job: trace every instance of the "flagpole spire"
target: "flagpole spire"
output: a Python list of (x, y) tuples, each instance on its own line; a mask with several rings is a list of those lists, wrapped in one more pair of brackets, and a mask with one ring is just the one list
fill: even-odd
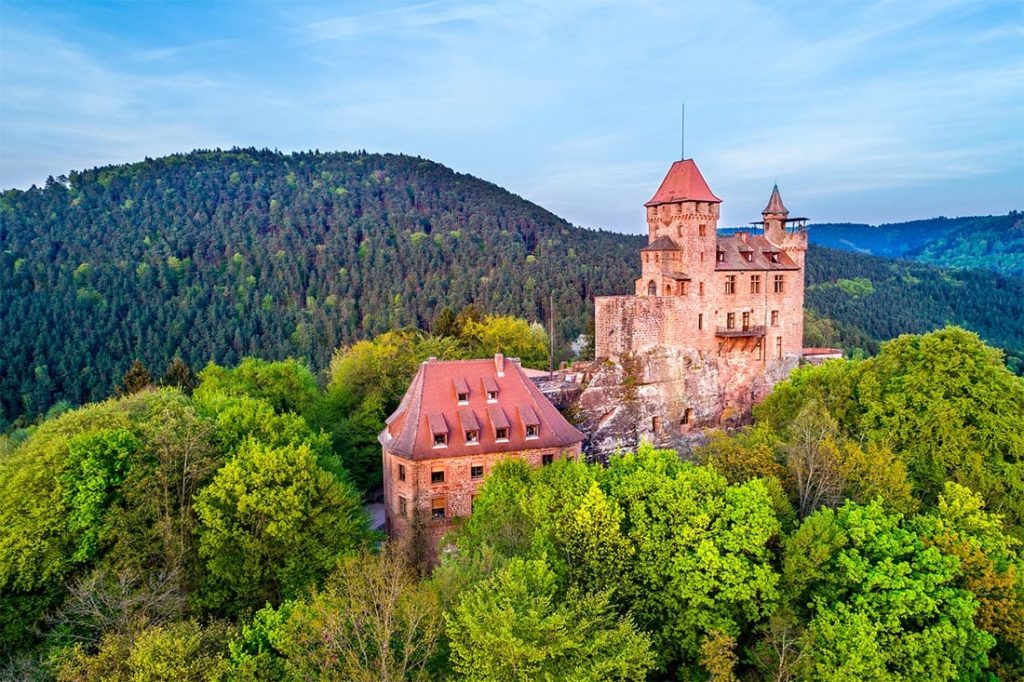
[(680, 160), (685, 160), (685, 101), (681, 105), (681, 153)]

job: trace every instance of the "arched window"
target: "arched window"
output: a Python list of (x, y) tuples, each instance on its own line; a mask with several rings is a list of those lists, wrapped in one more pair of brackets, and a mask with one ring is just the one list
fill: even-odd
[(648, 295), (653, 296), (657, 296), (657, 286), (655, 281), (651, 280), (648, 285)]

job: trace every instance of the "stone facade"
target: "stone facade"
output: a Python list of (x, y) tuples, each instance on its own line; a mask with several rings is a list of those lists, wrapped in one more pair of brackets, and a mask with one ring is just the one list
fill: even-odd
[[(428, 537), (438, 540), (459, 517), (469, 517), (478, 491), (496, 463), (511, 458), (524, 460), (534, 468), (564, 458), (578, 458), (581, 452), (581, 444), (577, 443), (566, 448), (555, 447), (500, 453), (491, 452), (419, 461), (384, 452), (385, 510), (388, 531), (394, 537), (405, 537), (410, 533), (414, 516), (418, 514)], [(437, 472), (441, 473), (441, 481), (434, 481)]]
[(635, 295), (595, 298), (595, 349), (599, 367), (578, 402), (582, 428), (590, 434), (589, 450), (600, 457), (619, 447), (632, 447), (638, 438), (677, 448), (693, 441), (697, 427), (739, 424), (748, 419), (753, 405), (765, 397), (775, 383), (786, 378), (801, 359), (803, 335), (804, 265), (807, 237), (803, 218), (790, 219), (776, 187), (755, 230), (724, 236), (717, 235), (720, 200), (712, 194), (692, 159), (674, 163), (654, 198), (646, 205), (649, 243), (641, 252), (642, 275), (635, 283)]

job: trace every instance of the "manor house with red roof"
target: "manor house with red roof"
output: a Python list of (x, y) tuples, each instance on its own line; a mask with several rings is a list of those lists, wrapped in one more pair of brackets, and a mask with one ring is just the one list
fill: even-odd
[(429, 537), (438, 538), (450, 527), (453, 518), (469, 516), (479, 487), (497, 461), (507, 458), (519, 458), (538, 468), (562, 458), (578, 458), (585, 435), (570, 425), (529, 379), (518, 361), (497, 354), (494, 358), (452, 361), (428, 360), (422, 364), (395, 412), (389, 417), (379, 437), (383, 457), (385, 513), (388, 532), (395, 538), (409, 535), (414, 518), (419, 516)]

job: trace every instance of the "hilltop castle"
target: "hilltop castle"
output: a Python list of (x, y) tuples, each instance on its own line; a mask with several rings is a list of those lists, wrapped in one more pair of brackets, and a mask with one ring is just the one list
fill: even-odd
[(641, 250), (641, 277), (635, 281), (635, 295), (595, 298), (595, 372), (579, 400), (592, 453), (601, 456), (642, 436), (658, 444), (678, 446), (695, 427), (740, 424), (778, 381), (785, 379), (803, 356), (804, 258), (808, 243), (805, 218), (790, 218), (776, 185), (759, 221), (751, 223), (754, 229), (724, 236), (717, 233), (721, 200), (712, 191), (692, 159), (675, 161), (647, 206), (648, 245)]

